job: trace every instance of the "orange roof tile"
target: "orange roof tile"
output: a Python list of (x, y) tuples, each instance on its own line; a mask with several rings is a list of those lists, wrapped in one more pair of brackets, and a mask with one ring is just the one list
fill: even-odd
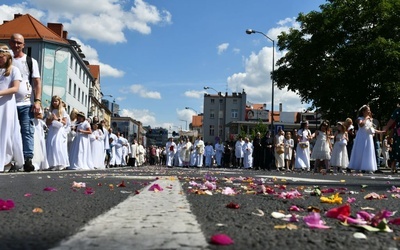
[(90, 71), (93, 77), (97, 79), (100, 79), (100, 66), (98, 65), (88, 65)]
[(60, 43), (68, 44), (68, 41), (62, 37), (58, 35), (50, 29), (48, 28), (39, 21), (29, 14), (25, 14), (20, 16), (16, 15), (16, 18), (12, 20), (4, 22), (0, 27), (0, 39), (9, 39), (13, 33), (19, 33), (24, 36), (25, 40), (29, 39), (34, 40), (34, 39), (43, 40)]
[(192, 119), (192, 127), (201, 127), (203, 124), (203, 116), (193, 116)]

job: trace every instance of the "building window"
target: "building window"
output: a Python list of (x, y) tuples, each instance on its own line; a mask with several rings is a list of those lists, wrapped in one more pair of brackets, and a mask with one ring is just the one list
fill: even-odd
[(231, 118), (238, 118), (238, 109), (232, 109), (231, 112)]
[(211, 104), (215, 104), (215, 99), (210, 99)]
[(72, 70), (73, 66), (73, 57), (71, 53), (70, 58), (70, 67)]
[(74, 85), (73, 97), (76, 98), (76, 87), (77, 87), (75, 82)]
[(75, 65), (75, 75), (77, 75), (78, 67), (78, 63), (76, 60)]
[(237, 104), (237, 99), (233, 99), (232, 102), (233, 100), (233, 104)]
[(71, 94), (72, 88), (72, 81), (70, 78), (69, 81), (68, 93)]
[(215, 113), (214, 109), (210, 109), (210, 119), (214, 119), (215, 117)]
[(81, 92), (79, 87), (78, 90), (78, 98), (77, 98), (80, 102), (80, 98), (81, 94), (80, 96)]
[(210, 136), (214, 136), (215, 132), (215, 130), (214, 125), (210, 125), (209, 130), (209, 134)]

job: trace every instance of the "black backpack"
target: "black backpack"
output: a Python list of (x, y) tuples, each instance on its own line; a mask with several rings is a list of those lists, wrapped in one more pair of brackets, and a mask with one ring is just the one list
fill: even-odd
[(31, 57), (27, 55), (26, 57), (26, 61), (29, 71), (29, 82), (33, 88), (32, 79), (32, 73), (33, 69), (32, 71), (33, 65), (32, 59)]

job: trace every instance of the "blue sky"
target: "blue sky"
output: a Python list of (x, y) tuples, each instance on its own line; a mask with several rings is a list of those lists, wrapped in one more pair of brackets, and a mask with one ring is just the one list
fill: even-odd
[[(146, 125), (176, 129), (190, 123), (195, 110), (199, 113), (203, 112), (203, 102), (204, 86), (210, 86), (218, 91), (232, 93), (246, 91), (249, 103), (266, 103), (269, 110), (271, 98), (272, 42), (259, 34), (246, 35), (245, 30), (249, 28), (263, 32), (276, 41), (280, 32), (299, 25), (294, 21), (300, 12), (307, 13), (318, 9), (326, 0), (151, 0), (71, 0), (67, 1), (39, 0), (22, 1), (16, 0), (3, 0), (0, 6), (0, 20), (9, 20), (13, 18), (14, 13), (30, 14), (45, 24), (49, 22), (62, 22), (70, 37), (80, 43), (88, 61), (92, 64), (99, 64), (101, 68), (101, 86), (103, 94), (114, 96), (105, 98), (116, 101), (120, 106), (120, 115), (130, 116)], [(275, 111), (282, 102), (284, 111), (301, 111), (310, 105), (302, 104), (295, 93), (275, 89)], [(281, 51), (275, 51), (275, 60), (285, 54)], [(209, 89), (207, 93), (214, 94), (215, 90)]]

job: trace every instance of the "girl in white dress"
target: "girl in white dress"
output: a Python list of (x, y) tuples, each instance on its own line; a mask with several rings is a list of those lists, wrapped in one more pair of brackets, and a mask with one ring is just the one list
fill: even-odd
[(50, 170), (60, 170), (64, 169), (69, 166), (69, 161), (64, 127), (67, 123), (67, 119), (68, 115), (63, 106), (61, 97), (56, 95), (52, 97), (50, 108), (50, 114), (46, 120), (46, 124), (49, 128), (46, 140), (47, 158)]
[(92, 133), (90, 136), (91, 146), (90, 144), (91, 149), (91, 153), (93, 161), (93, 165), (95, 169), (105, 169), (104, 158), (104, 136), (103, 131), (99, 128), (98, 124), (92, 124)]
[(365, 171), (371, 173), (377, 170), (377, 164), (375, 154), (375, 149), (374, 145), (373, 136), (376, 133), (382, 133), (382, 131), (375, 130), (373, 126), (370, 108), (368, 105), (363, 105), (359, 110), (360, 115), (357, 119), (358, 129), (354, 142), (349, 164), (349, 168), (354, 170), (357, 172), (361, 171)]
[(275, 164), (278, 171), (282, 170), (285, 168), (284, 149), (284, 136), (285, 132), (281, 129), (280, 129), (275, 137)]
[(316, 141), (311, 154), (311, 158), (315, 160), (314, 171), (314, 172), (318, 172), (318, 167), (320, 163), (321, 159), (323, 161), (327, 172), (329, 169), (329, 163), (331, 156), (331, 146), (330, 139), (327, 132), (328, 130), (328, 123), (324, 121), (325, 122), (322, 122), (318, 129), (315, 133)]
[(298, 170), (305, 170), (310, 171), (310, 146), (309, 141), (312, 137), (311, 131), (308, 128), (308, 121), (304, 121), (301, 123), (301, 127), (297, 132), (298, 144), (297, 144), (295, 160), (295, 169)]
[(338, 122), (337, 125), (337, 130), (334, 137), (334, 144), (332, 152), (331, 161), (331, 165), (333, 168), (335, 172), (339, 172), (341, 170), (345, 173), (346, 168), (348, 167), (349, 161), (347, 152), (347, 148), (346, 146), (348, 141), (348, 137), (347, 130), (343, 122)]
[(286, 137), (284, 141), (284, 159), (285, 157), (287, 171), (293, 170), (291, 165), (293, 153), (294, 144), (294, 140), (292, 139), (291, 132), (286, 132)]
[(24, 159), (22, 149), (22, 142), (18, 117), (15, 98), (15, 93), (18, 91), (21, 79), (22, 81), (21, 74), (18, 68), (12, 66), (12, 59), (11, 52), (9, 51), (7, 46), (2, 44), (0, 47), (0, 143), (0, 172), (3, 172), (5, 165), (11, 166), (11, 161), (14, 160), (16, 166), (22, 166), (24, 163)]
[(76, 132), (76, 136), (73, 141), (70, 156), (70, 167), (67, 169), (76, 170), (85, 170), (94, 169), (92, 161), (90, 142), (89, 136), (92, 132), (89, 122), (85, 119), (85, 115), (83, 112), (79, 112), (77, 116)]
[(43, 119), (43, 114), (42, 109), (39, 113), (35, 114), (35, 118), (33, 120), (35, 130), (34, 137), (34, 155), (32, 159), (32, 163), (34, 166), (36, 171), (37, 170), (47, 170), (49, 167), (47, 159), (47, 152), (46, 147), (45, 132), (47, 128), (46, 124)]

